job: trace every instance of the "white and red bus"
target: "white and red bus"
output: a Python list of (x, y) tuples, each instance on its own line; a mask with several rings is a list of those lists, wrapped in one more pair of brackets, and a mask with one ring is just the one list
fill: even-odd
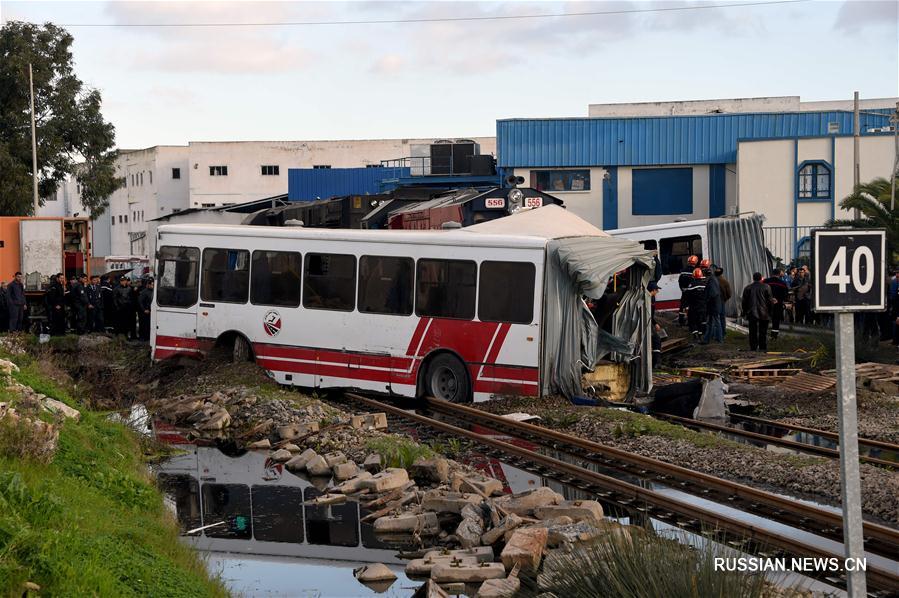
[(559, 340), (544, 337), (545, 269), (548, 237), (501, 234), (472, 234), (471, 229), (436, 231), (337, 230), (277, 227), (210, 225), (166, 225), (158, 228), (156, 293), (153, 310), (153, 358), (159, 360), (177, 356), (202, 356), (217, 345), (233, 349), (236, 358), (252, 358), (280, 383), (308, 387), (348, 387), (407, 396), (427, 395), (455, 401), (482, 400), (494, 395), (539, 395), (546, 386), (541, 379), (543, 350)]

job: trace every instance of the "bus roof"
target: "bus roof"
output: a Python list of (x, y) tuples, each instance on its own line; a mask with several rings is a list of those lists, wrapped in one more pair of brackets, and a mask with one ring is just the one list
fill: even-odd
[(157, 231), (160, 236), (170, 234), (252, 237), (357, 242), (414, 244), (457, 246), (486, 246), (536, 248), (543, 248), (549, 240), (576, 237), (607, 237), (605, 233), (564, 209), (554, 205), (550, 205), (461, 229), (439, 230), (371, 230), (235, 225), (191, 224), (173, 224), (160, 226)]
[(667, 230), (676, 230), (682, 228), (687, 228), (701, 226), (706, 226), (709, 222), (714, 222), (732, 220), (737, 220), (755, 215), (755, 212), (745, 212), (735, 216), (722, 216), (713, 218), (703, 219), (678, 221), (651, 225), (622, 228), (605, 231), (609, 234), (613, 236), (636, 232)]

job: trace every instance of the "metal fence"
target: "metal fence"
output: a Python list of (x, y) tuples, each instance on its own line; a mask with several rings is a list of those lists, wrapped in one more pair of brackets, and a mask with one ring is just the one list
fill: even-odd
[(810, 237), (813, 226), (776, 226), (772, 227), (763, 227), (766, 247), (773, 257), (783, 265), (802, 263), (807, 263), (810, 255)]

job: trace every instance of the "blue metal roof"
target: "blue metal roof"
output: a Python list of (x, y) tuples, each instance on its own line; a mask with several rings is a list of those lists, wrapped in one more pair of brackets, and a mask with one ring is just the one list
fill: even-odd
[[(722, 114), (711, 115), (627, 118), (514, 119), (497, 121), (497, 139), (498, 167), (617, 166), (643, 165), (736, 163), (737, 141), (751, 140), (829, 136), (828, 123), (837, 122), (840, 130), (836, 135), (851, 135), (853, 128), (853, 113), (844, 111), (822, 112)], [(861, 132), (869, 128), (886, 126), (892, 109), (864, 110), (860, 118)]]
[(392, 168), (384, 167), (368, 168), (297, 169), (288, 169), (288, 200), (293, 201), (306, 201), (348, 195), (378, 194), (386, 190), (382, 185), (383, 180), (394, 179), (411, 176), (410, 168)]

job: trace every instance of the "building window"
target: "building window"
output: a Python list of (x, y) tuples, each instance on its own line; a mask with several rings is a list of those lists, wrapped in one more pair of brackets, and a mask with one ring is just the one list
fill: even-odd
[(228, 176), (228, 168), (225, 164), (220, 166), (209, 166), (209, 172), (210, 176)]
[(112, 216), (111, 219), (111, 226), (114, 226), (116, 222), (116, 220), (115, 216)]
[(632, 170), (632, 215), (660, 215), (693, 214), (693, 168), (685, 168), (644, 168)]
[(590, 170), (546, 170), (544, 171), (531, 171), (531, 187), (538, 190), (547, 192), (558, 191), (590, 191)]
[(279, 176), (279, 165), (262, 165), (261, 168), (261, 174), (264, 176)]
[(330, 169), (331, 167), (331, 165), (313, 165), (313, 169)]
[(477, 264), (473, 261), (426, 259), (420, 259), (417, 263), (416, 314), (420, 316), (442, 318), (450, 318), (470, 320), (474, 318), (475, 312), (477, 273)]
[(379, 168), (383, 167), (383, 165), (379, 163), (380, 164), (366, 164), (365, 167), (368, 168)]
[(831, 199), (831, 183), (832, 177), (831, 170), (827, 164), (823, 162), (808, 162), (801, 165), (798, 176), (799, 190), (799, 199)]
[(172, 168), (172, 179), (180, 179), (181, 177), (181, 169), (179, 168)]
[(152, 185), (153, 183), (153, 176), (152, 171), (148, 171), (149, 180), (149, 184)]
[(128, 223), (128, 215), (124, 215), (124, 223)]
[(131, 181), (131, 185), (132, 187), (135, 186), (135, 176), (133, 173), (130, 175)]
[(123, 223), (123, 217), (120, 213), (120, 215), (118, 215), (118, 219), (119, 223)]
[(143, 172), (141, 172), (139, 176), (139, 181), (140, 186), (143, 186)]

